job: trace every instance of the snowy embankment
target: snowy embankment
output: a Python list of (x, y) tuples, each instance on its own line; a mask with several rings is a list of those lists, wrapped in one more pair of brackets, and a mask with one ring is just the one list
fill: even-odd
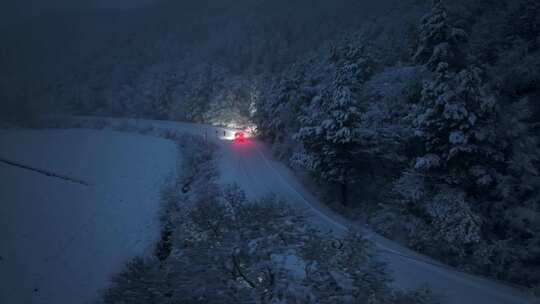
[[(110, 276), (119, 271), (130, 258), (146, 253), (159, 237), (159, 223), (160, 191), (169, 175), (174, 174), (178, 153), (176, 146), (173, 142), (152, 137), (109, 131), (75, 130), (5, 130), (0, 132), (0, 158), (44, 171), (37, 172), (0, 161), (0, 303), (47, 303), (64, 304), (89, 303), (95, 300), (100, 289), (107, 287)], [(68, 177), (85, 183), (79, 183), (58, 177)], [(59, 176), (47, 176), (42, 172), (53, 172)]]

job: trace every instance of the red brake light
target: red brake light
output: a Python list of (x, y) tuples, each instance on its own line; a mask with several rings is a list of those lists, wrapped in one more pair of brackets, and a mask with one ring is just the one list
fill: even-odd
[(236, 132), (235, 135), (235, 139), (239, 139), (241, 140), (245, 138), (245, 136), (243, 132)]

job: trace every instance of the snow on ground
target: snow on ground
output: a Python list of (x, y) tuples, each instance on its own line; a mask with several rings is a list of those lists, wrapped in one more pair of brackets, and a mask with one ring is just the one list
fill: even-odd
[[(228, 133), (234, 133), (234, 130), (227, 130), (222, 128), (180, 123), (169, 123), (152, 121), (148, 123), (158, 127), (168, 127), (186, 131), (192, 128), (192, 133), (206, 135), (208, 139), (218, 142), (220, 147), (219, 164), (222, 183), (238, 183), (250, 198), (258, 198), (272, 193), (305, 211), (310, 216), (312, 223), (324, 230), (332, 230), (338, 235), (343, 234), (350, 225), (360, 226), (360, 223), (353, 223), (329, 210), (304, 188), (288, 167), (273, 158), (265, 145), (255, 139), (250, 139), (245, 142), (227, 140), (218, 136), (207, 136), (211, 134), (221, 134), (224, 130)], [(365, 228), (366, 236), (374, 241), (380, 253), (379, 258), (387, 263), (395, 281), (394, 285), (399, 288), (415, 288), (430, 287), (434, 293), (439, 296), (443, 304), (463, 304), (467, 303), (482, 304), (516, 304), (539, 303), (537, 299), (530, 296), (526, 292), (510, 286), (487, 279), (459, 272), (432, 259), (412, 251)]]
[(176, 145), (172, 142), (152, 137), (109, 131), (75, 130), (10, 130), (0, 132), (0, 158), (65, 175), (88, 182), (89, 186), (79, 184), (0, 163), (0, 303), (51, 304), (64, 304), (91, 303), (97, 296), (100, 289), (107, 287), (110, 275), (117, 272), (132, 257), (149, 251), (159, 235), (159, 224), (158, 211), (160, 206), (159, 193), (167, 178), (176, 168), (177, 153)]
[[(332, 230), (339, 236), (351, 225), (360, 226), (360, 223), (353, 223), (329, 210), (304, 188), (289, 168), (273, 158), (265, 145), (255, 139), (250, 139), (245, 142), (229, 140), (235, 131), (206, 125), (144, 120), (110, 119), (112, 123), (118, 125), (128, 122), (139, 127), (152, 127), (166, 130), (170, 129), (200, 135), (219, 144), (219, 164), (222, 183), (235, 182), (241, 186), (249, 198), (256, 198), (273, 193), (307, 212), (313, 224), (324, 230)], [(491, 280), (459, 272), (432, 259), (414, 252), (365, 228), (366, 236), (373, 240), (380, 252), (379, 258), (387, 263), (395, 281), (394, 285), (399, 288), (416, 288), (428, 286), (439, 296), (443, 304), (520, 304), (539, 303), (538, 299), (532, 297), (522, 290)], [(227, 133), (224, 139), (223, 132)]]

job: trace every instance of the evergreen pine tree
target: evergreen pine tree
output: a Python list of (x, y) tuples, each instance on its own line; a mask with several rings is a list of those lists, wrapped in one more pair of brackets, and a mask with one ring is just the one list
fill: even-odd
[(347, 44), (344, 48), (332, 50), (331, 63), (335, 68), (335, 77), (330, 86), (324, 89), (313, 99), (300, 120), (302, 126), (294, 137), (303, 144), (305, 152), (294, 156), (296, 161), (311, 171), (318, 177), (329, 182), (337, 183), (341, 189), (341, 200), (343, 204), (347, 203), (348, 184), (355, 182), (358, 176), (358, 172), (353, 165), (354, 156), (360, 145), (359, 131), (361, 114), (356, 93), (361, 85), (369, 76), (372, 72), (371, 60), (361, 50)]
[(427, 64), (431, 70), (437, 69), (439, 63), (446, 62), (453, 66), (457, 65), (460, 58), (459, 47), (460, 42), (466, 39), (466, 33), (462, 30), (452, 26), (449, 21), (448, 12), (442, 0), (434, 0), (430, 13), (423, 17), (419, 31), (419, 39), (416, 51), (413, 57), (414, 61), (421, 64)]
[(487, 93), (482, 83), (480, 68), (470, 68), (456, 74), (449, 71), (446, 63), (440, 63), (434, 81), (426, 83), (422, 95), (422, 110), (415, 122), (424, 145), (426, 154), (416, 160), (415, 168), (420, 169), (434, 169), (440, 173), (444, 172), (446, 182), (453, 184), (466, 184), (473, 181), (480, 186), (487, 186), (492, 184), (495, 175), (492, 166), (503, 161), (504, 157), (497, 146), (496, 133), (496, 121), (497, 115), (495, 98)]
[(540, 3), (536, 0), (525, 0), (520, 6), (515, 26), (516, 26), (516, 30), (519, 36), (528, 43), (534, 49), (538, 47), (540, 31)]

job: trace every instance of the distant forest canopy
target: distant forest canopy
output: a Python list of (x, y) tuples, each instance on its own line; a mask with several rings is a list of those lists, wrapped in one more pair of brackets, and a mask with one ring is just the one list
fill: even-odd
[[(220, 117), (230, 109), (236, 120), (250, 120), (246, 116), (256, 97), (268, 92), (273, 78), (286, 72), (289, 67), (308, 57), (324, 52), (333, 45), (343, 43), (344, 37), (361, 36), (362, 41), (376, 51), (386, 66), (398, 61), (404, 64), (411, 60), (410, 52), (421, 18), (429, 8), (431, 0), (386, 0), (376, 1), (338, 0), (334, 1), (316, 0), (275, 1), (257, 0), (193, 1), (156, 0), (147, 5), (128, 10), (74, 10), (21, 18), (1, 28), (3, 39), (0, 49), (0, 63), (4, 72), (0, 76), (0, 93), (5, 117), (24, 117), (44, 111), (202, 121), (232, 119)], [(479, 35), (494, 30), (493, 34), (504, 35), (500, 29), (511, 20), (518, 21), (510, 14), (518, 14), (520, 1), (459, 1), (449, 2), (450, 16)], [(235, 101), (219, 101), (234, 96)], [(491, 53), (501, 46), (494, 44)]]
[(340, 0), (336, 1), (308, 0), (288, 1), (233, 0), (221, 1), (170, 1), (155, 1), (149, 6), (128, 10), (75, 11), (68, 14), (56, 13), (21, 19), (5, 30), (0, 59), (4, 72), (0, 81), (3, 102), (14, 113), (24, 114), (29, 111), (65, 111), (84, 114), (115, 115), (202, 121), (203, 113), (188, 113), (192, 107), (207, 109), (214, 95), (231, 95), (218, 87), (229, 87), (228, 81), (250, 91), (265, 78), (280, 73), (297, 59), (315, 51), (332, 40), (358, 28), (387, 10), (391, 1), (377, 1), (375, 5), (368, 1)]

